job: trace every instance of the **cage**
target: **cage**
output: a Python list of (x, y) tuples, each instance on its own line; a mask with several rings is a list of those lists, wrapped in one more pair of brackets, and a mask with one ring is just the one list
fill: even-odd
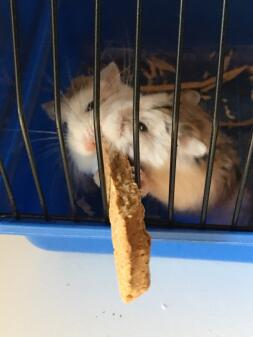
[[(153, 238), (153, 254), (158, 255), (247, 261), (252, 260), (253, 228), (250, 215), (245, 219), (242, 211), (245, 192), (251, 185), (251, 163), (253, 147), (252, 126), (252, 46), (253, 36), (250, 28), (252, 4), (250, 0), (245, 0), (243, 6), (234, 0), (216, 0), (205, 3), (199, 0), (149, 1), (134, 0), (121, 3), (113, 0), (78, 1), (70, 2), (66, 0), (34, 1), (11, 0), (1, 2), (0, 18), (1, 32), (0, 62), (1, 66), (0, 90), (1, 100), (0, 139), (0, 216), (0, 233), (24, 235), (36, 245), (45, 249), (68, 251), (82, 251), (107, 253), (112, 251), (103, 179), (103, 166), (99, 117), (99, 78), (101, 66), (113, 60), (130, 74), (134, 90), (133, 100), (134, 128), (133, 132), (135, 153), (134, 161), (137, 183), (140, 171), (138, 129), (140, 89), (146, 87), (168, 85), (174, 93), (171, 154), (169, 200), (168, 209), (148, 197), (144, 201), (146, 212), (146, 222)], [(198, 215), (177, 213), (173, 207), (176, 173), (177, 139), (179, 118), (180, 92), (187, 83), (201, 89), (204, 98), (202, 104), (212, 117), (212, 129), (202, 208)], [(94, 75), (94, 117), (101, 188), (83, 192), (93, 209), (93, 213), (83, 212), (73, 179), (64, 138), (64, 127), (61, 123), (60, 101), (62, 92), (68, 85), (71, 79), (83, 73)], [(209, 213), (208, 204), (217, 136), (221, 126), (235, 140), (240, 158), (242, 172), (238, 194), (227, 224), (222, 222), (219, 208)], [(40, 105), (50, 99), (55, 99), (56, 123), (49, 120)]]

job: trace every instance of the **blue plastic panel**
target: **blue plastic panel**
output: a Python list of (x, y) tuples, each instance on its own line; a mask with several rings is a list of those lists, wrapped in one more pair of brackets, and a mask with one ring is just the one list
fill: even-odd
[[(160, 256), (195, 259), (221, 260), (247, 262), (253, 262), (253, 233), (240, 233), (197, 231), (179, 231), (173, 230), (165, 231), (156, 231), (154, 230), (150, 232), (152, 239), (152, 256)], [(83, 225), (73, 225), (59, 222), (47, 224), (40, 222), (35, 223), (23, 221), (18, 224), (12, 221), (5, 221), (0, 224), (0, 232), (6, 234), (27, 235), (30, 241), (38, 247), (43, 249), (70, 252), (87, 252), (109, 254), (113, 251), (112, 246), (110, 229), (97, 224), (97, 226), (91, 223)]]

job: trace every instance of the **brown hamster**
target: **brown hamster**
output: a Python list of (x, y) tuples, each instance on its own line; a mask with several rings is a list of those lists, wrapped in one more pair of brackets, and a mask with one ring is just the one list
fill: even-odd
[[(180, 113), (175, 190), (175, 209), (179, 211), (197, 211), (201, 209), (206, 175), (208, 151), (211, 133), (211, 118), (199, 105), (200, 97), (198, 93), (194, 91), (182, 92), (181, 98)], [(149, 194), (166, 205), (168, 204), (171, 131), (171, 120), (173, 95), (163, 94), (141, 96), (140, 101), (140, 150), (142, 195)], [(219, 204), (223, 204), (234, 196), (238, 185), (239, 160), (231, 139), (220, 131), (217, 140), (216, 150), (211, 187), (210, 191), (209, 206), (213, 207)], [(125, 153), (133, 159), (132, 124), (132, 101), (122, 103), (120, 110), (112, 107), (111, 112), (104, 117), (102, 128), (104, 134), (118, 150)]]

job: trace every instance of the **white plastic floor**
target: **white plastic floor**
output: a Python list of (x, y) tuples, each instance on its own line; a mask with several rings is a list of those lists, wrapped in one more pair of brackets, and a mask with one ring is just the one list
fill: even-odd
[(121, 303), (118, 295), (112, 256), (47, 252), (34, 247), (22, 237), (0, 236), (0, 336), (9, 337), (253, 337), (253, 264), (228, 263), (216, 262), (153, 258), (151, 263), (152, 271), (152, 287), (147, 294), (132, 304), (125, 305)]

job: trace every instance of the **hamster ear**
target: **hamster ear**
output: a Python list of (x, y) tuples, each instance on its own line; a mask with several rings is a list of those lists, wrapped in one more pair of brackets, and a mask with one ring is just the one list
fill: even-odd
[(200, 103), (201, 97), (199, 92), (194, 90), (186, 90), (188, 91), (183, 91), (181, 95), (181, 100), (190, 104), (196, 106)]
[(189, 137), (180, 144), (181, 152), (189, 156), (196, 158), (200, 158), (206, 155), (208, 152), (207, 146), (201, 141), (196, 138), (190, 137)]
[[(45, 110), (50, 119), (55, 120), (54, 102), (54, 100), (51, 100), (51, 101), (44, 103), (41, 106), (43, 110)], [(66, 110), (67, 104), (61, 101), (61, 109), (62, 121), (65, 122), (66, 122)]]
[(163, 93), (159, 93), (155, 94), (151, 94), (142, 96), (142, 101), (141, 103), (143, 108), (146, 109), (161, 108), (170, 107), (168, 108), (172, 107), (173, 103), (173, 94)]
[(81, 76), (75, 77), (75, 78), (71, 80), (71, 84), (69, 89), (70, 93), (73, 93), (79, 91), (87, 86), (90, 80), (89, 77), (83, 75), (79, 75)]
[[(161, 93), (150, 95), (148, 95), (149, 99), (149, 100), (153, 102), (153, 107), (165, 107), (165, 106), (173, 108), (174, 94), (174, 92), (170, 93)], [(181, 94), (181, 101), (185, 102), (192, 105), (197, 106), (200, 102), (201, 97), (199, 93), (199, 92), (192, 90), (186, 90), (188, 91), (183, 91)]]
[(115, 86), (119, 85), (121, 81), (120, 76), (120, 72), (118, 67), (115, 62), (112, 62), (108, 65), (103, 69), (102, 69), (100, 77), (101, 81), (103, 81), (107, 84), (111, 86)]
[(41, 105), (42, 109), (46, 112), (50, 119), (55, 120), (54, 105), (54, 100), (53, 100), (46, 102)]

